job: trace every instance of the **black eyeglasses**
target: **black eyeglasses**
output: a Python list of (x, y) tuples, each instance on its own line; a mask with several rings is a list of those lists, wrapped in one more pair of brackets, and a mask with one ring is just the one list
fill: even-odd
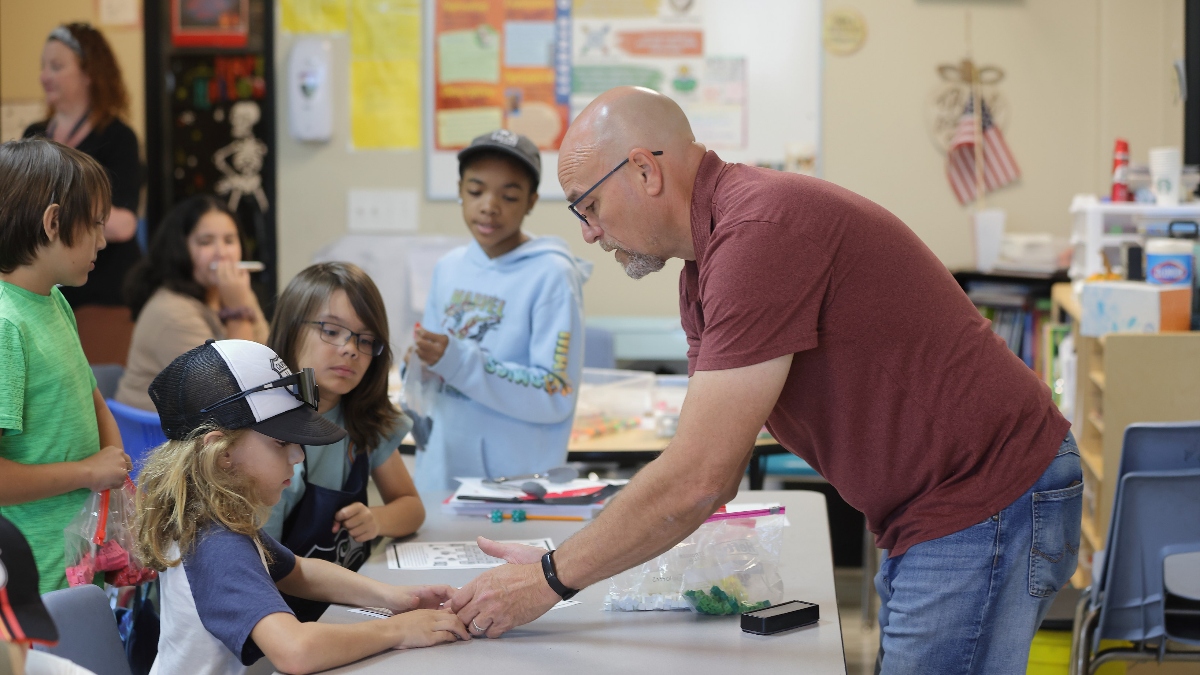
[[(601, 185), (602, 183), (615, 173), (627, 163), (630, 161), (628, 157), (619, 163), (616, 167), (609, 172), (569, 205), (568, 208), (576, 217), (584, 223), (588, 223), (587, 218), (576, 209), (576, 205), (578, 204)], [(664, 151), (652, 151), (651, 155), (658, 156), (662, 155)]]
[(374, 356), (380, 355), (385, 347), (384, 343), (374, 336), (367, 334), (354, 332), (344, 326), (330, 322), (316, 321), (311, 321), (307, 323), (318, 326), (318, 333), (322, 341), (335, 346), (345, 346), (351, 339), (355, 339), (357, 349), (362, 353)]
[(258, 392), (284, 387), (296, 398), (314, 410), (318, 410), (319, 398), (319, 391), (315, 378), (315, 371), (311, 368), (304, 368), (299, 372), (232, 395), (224, 398), (208, 406), (200, 411), (201, 414), (206, 414), (220, 407), (241, 399)]

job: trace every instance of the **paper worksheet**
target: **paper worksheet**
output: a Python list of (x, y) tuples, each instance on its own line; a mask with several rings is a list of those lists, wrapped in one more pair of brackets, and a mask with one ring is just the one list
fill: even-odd
[[(390, 544), (386, 550), (389, 570), (477, 569), (494, 567), (504, 564), (504, 560), (487, 555), (472, 541), (467, 542), (414, 542)], [(527, 540), (505, 540), (500, 543), (516, 543), (553, 550), (554, 546), (550, 538)]]

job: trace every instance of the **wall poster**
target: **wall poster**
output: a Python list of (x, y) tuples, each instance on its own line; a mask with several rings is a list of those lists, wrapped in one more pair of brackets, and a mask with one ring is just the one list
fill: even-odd
[(438, 150), (455, 150), (465, 146), (474, 137), (501, 127), (528, 136), (543, 150), (557, 150), (568, 123), (570, 74), (568, 43), (570, 27), (570, 0), (439, 0), (435, 4), (433, 41), (434, 64), (433, 141)]

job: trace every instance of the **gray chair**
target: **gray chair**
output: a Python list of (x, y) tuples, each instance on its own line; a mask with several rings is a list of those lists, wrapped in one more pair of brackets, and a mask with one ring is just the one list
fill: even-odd
[(93, 584), (50, 592), (41, 597), (58, 630), (60, 639), (55, 647), (48, 648), (40, 646), (36, 648), (67, 659), (100, 675), (132, 675), (130, 670), (113, 611), (103, 590)]
[(91, 366), (94, 375), (97, 381), (97, 387), (104, 399), (111, 399), (115, 395), (120, 379), (123, 375), (124, 367), (119, 364), (95, 364)]

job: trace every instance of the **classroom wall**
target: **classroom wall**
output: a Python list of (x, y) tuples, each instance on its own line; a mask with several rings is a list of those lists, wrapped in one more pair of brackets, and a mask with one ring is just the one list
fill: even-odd
[(1040, 0), (976, 2), (865, 0), (828, 0), (826, 7), (854, 7), (866, 17), (869, 34), (865, 48), (851, 57), (827, 56), (823, 105), (824, 177), (879, 202), (907, 222), (949, 267), (970, 266), (973, 260), (967, 208), (959, 207), (944, 177), (944, 159), (923, 131), (926, 100), (939, 81), (935, 65), (958, 62), (965, 54), (965, 13), (971, 9), (976, 64), (1001, 66), (1007, 75), (1000, 87), (1009, 104), (1009, 123), (1004, 135), (1023, 173), (1020, 185), (1003, 189), (987, 198), (988, 205), (1007, 209), (1009, 230), (1066, 234), (1070, 223), (1066, 211), (1072, 194), (1084, 192), (1108, 193), (1113, 141), (1118, 135), (1129, 139), (1133, 161), (1146, 163), (1149, 146), (1182, 145), (1183, 105), (1178, 99), (1171, 62), (1183, 56), (1183, 0)]
[[(97, 0), (0, 0), (0, 102), (25, 101), (40, 101), (44, 97), (39, 81), (40, 57), (46, 36), (58, 24), (80, 21), (98, 24)], [(134, 27), (99, 27), (111, 45), (129, 91), (131, 107), (128, 122), (140, 139), (144, 139), (145, 124), (144, 71), (144, 40), (141, 25)]]
[[(313, 252), (342, 236), (346, 230), (347, 196), (351, 188), (414, 188), (421, 196), (419, 233), (468, 236), (457, 202), (425, 200), (423, 151), (349, 151), (349, 77), (334, 78), (334, 134), (332, 140), (322, 144), (302, 143), (288, 136), (286, 103), (281, 92), (278, 143), (279, 234), (280, 286), (309, 263)], [(628, 278), (608, 253), (583, 243), (577, 221), (561, 200), (540, 202), (525, 222), (525, 230), (541, 235), (558, 235), (567, 241), (576, 254), (595, 262), (594, 274), (584, 287), (586, 312), (590, 315), (677, 315), (679, 261), (671, 261), (663, 271), (636, 282)], [(335, 72), (345, 73), (349, 59), (349, 40), (345, 35), (332, 37)], [(288, 54), (293, 36), (281, 32), (277, 40), (277, 72), (286, 73)], [(546, 175), (542, 180), (557, 180), (556, 176)]]
[[(849, 57), (826, 55), (822, 107), (823, 176), (877, 201), (903, 218), (949, 267), (970, 266), (972, 259), (966, 209), (957, 205), (944, 178), (944, 159), (925, 134), (925, 102), (938, 81), (934, 68), (941, 63), (956, 63), (965, 53), (964, 14), (973, 13), (975, 61), (1000, 66), (1008, 73), (1002, 88), (1010, 106), (1007, 140), (1023, 171), (1022, 183), (989, 197), (988, 203), (1008, 210), (1010, 230), (1067, 232), (1066, 206), (1074, 192), (1106, 192), (1112, 141), (1118, 134), (1130, 140), (1134, 161), (1144, 161), (1149, 146), (1182, 143), (1182, 104), (1178, 101), (1170, 62), (1183, 54), (1183, 0), (998, 0), (969, 2), (948, 0), (826, 0), (826, 8), (851, 7), (867, 19), (868, 37), (864, 48)], [(421, 151), (349, 151), (348, 146), (348, 81), (336, 77), (335, 138), (323, 145), (302, 144), (287, 136), (286, 107), (281, 97), (278, 146), (281, 285), (307, 264), (314, 251), (345, 233), (347, 191), (359, 187), (410, 188), (424, 194), (424, 163)], [(583, 243), (561, 201), (539, 204), (526, 223), (531, 232), (564, 236), (578, 254), (597, 263), (595, 274), (585, 287), (586, 310), (593, 315), (675, 315), (678, 262), (638, 282), (627, 279), (610, 256)], [(44, 37), (59, 21), (96, 19), (96, 0), (0, 0), (0, 101), (41, 99), (37, 62)], [(132, 125), (141, 136), (144, 129), (142, 34), (140, 28), (102, 28), (115, 49), (133, 98)], [(465, 234), (456, 203), (421, 201), (420, 232)], [(335, 71), (348, 71), (348, 39), (334, 36)], [(292, 36), (280, 33), (276, 53), (279, 72), (284, 73)]]
[[(1182, 143), (1182, 105), (1177, 99), (1170, 62), (1183, 54), (1183, 0), (995, 0), (988, 2), (898, 0), (828, 0), (825, 8), (852, 7), (865, 16), (869, 36), (863, 49), (849, 57), (826, 56), (822, 112), (824, 177), (877, 201), (903, 218), (949, 267), (972, 265), (967, 209), (958, 206), (944, 178), (944, 159), (925, 133), (925, 103), (937, 82), (936, 65), (957, 62), (965, 55), (964, 14), (973, 13), (975, 61), (1002, 67), (1008, 75), (1001, 87), (1010, 105), (1007, 139), (1024, 172), (1021, 184), (990, 197), (988, 203), (1008, 209), (1010, 230), (1067, 233), (1067, 205), (1075, 192), (1107, 192), (1112, 141), (1118, 134), (1130, 139), (1134, 161), (1145, 161), (1148, 146)], [(337, 79), (336, 132), (332, 142), (316, 146), (298, 143), (282, 132), (279, 141), (281, 282), (306, 265), (313, 251), (344, 233), (347, 190), (354, 187), (412, 188), (424, 193), (423, 156), (420, 152), (349, 152), (347, 82), (343, 76)], [(526, 221), (531, 232), (564, 236), (578, 254), (597, 262), (595, 275), (585, 287), (585, 304), (590, 315), (676, 315), (678, 260), (663, 271), (637, 282), (627, 279), (608, 254), (583, 244), (575, 224), (560, 202), (545, 202)], [(419, 230), (424, 233), (465, 233), (457, 204), (422, 201)], [(348, 41), (334, 37), (335, 68), (344, 73), (348, 62)], [(281, 35), (277, 43), (278, 68), (284, 73), (291, 36)], [(286, 106), (280, 105), (279, 129), (286, 130)]]

